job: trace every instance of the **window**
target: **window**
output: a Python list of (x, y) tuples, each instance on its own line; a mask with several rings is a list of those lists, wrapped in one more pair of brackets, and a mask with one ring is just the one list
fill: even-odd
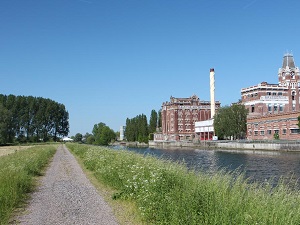
[(254, 131), (254, 135), (257, 136), (258, 135), (258, 131)]
[(299, 129), (291, 129), (291, 134), (299, 134)]
[(279, 134), (279, 130), (274, 130), (275, 135), (276, 134)]
[(260, 136), (261, 134), (263, 137), (264, 133), (264, 130), (261, 130), (260, 132)]
[(292, 92), (292, 100), (295, 100), (295, 92)]
[(276, 92), (273, 92), (272, 95), (275, 96), (276, 96)]
[(276, 103), (274, 106), (274, 111), (276, 112), (278, 109), (278, 107)]
[(282, 112), (283, 112), (283, 104), (280, 104), (279, 107), (279, 111)]
[(255, 110), (254, 105), (251, 105), (251, 112), (253, 113)]
[(291, 79), (294, 79), (295, 73), (293, 70), (291, 73)]
[(282, 96), (282, 92), (278, 92), (278, 96)]
[(272, 104), (268, 104), (268, 111), (271, 112), (272, 110)]
[(271, 92), (267, 92), (267, 95), (271, 95)]
[(282, 131), (282, 134), (285, 135), (286, 135), (287, 131), (285, 127)]
[(272, 130), (267, 130), (267, 134), (270, 135), (272, 134)]

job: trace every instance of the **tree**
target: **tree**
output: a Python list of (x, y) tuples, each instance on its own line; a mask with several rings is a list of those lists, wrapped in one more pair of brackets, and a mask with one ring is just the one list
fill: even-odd
[[(82, 141), (85, 143), (87, 143), (88, 138), (91, 136), (93, 136), (93, 135), (87, 132), (85, 133), (87, 134), (83, 135), (83, 137)], [(93, 143), (88, 143), (91, 144)]]
[(95, 141), (95, 139), (93, 135), (91, 135), (87, 137), (86, 142), (88, 144), (93, 144)]
[(83, 135), (79, 133), (77, 133), (74, 138), (74, 141), (77, 142), (82, 142)]
[(143, 114), (141, 114), (131, 119), (127, 118), (126, 121), (125, 135), (127, 140), (130, 141), (136, 141), (148, 143), (148, 134), (149, 136), (147, 117)]
[(156, 111), (154, 110), (151, 111), (151, 112), (149, 124), (149, 133), (154, 133), (156, 130), (156, 128), (158, 124), (157, 125), (158, 120), (158, 116)]
[(9, 142), (9, 135), (7, 131), (8, 131), (8, 126), (11, 116), (11, 114), (9, 110), (4, 107), (5, 106), (0, 105), (0, 144), (5, 144)]
[(63, 104), (60, 104), (52, 100), (39, 97), (26, 96), (2, 95), (0, 93), (0, 104), (2, 108), (7, 109), (10, 115), (5, 122), (6, 129), (4, 138), (6, 143), (13, 142), (15, 139), (22, 142), (29, 141), (38, 141), (43, 138), (44, 142), (53, 138), (55, 141), (58, 136), (67, 136), (69, 129), (69, 115)]
[(219, 109), (214, 118), (214, 125), (215, 133), (220, 139), (227, 138), (232, 136), (235, 140), (236, 139), (244, 138), (246, 134), (246, 126), (247, 116), (248, 112), (244, 105), (236, 104), (235, 104), (231, 106), (226, 106)]
[(162, 126), (162, 117), (161, 113), (162, 115), (162, 111), (161, 108), (158, 112), (158, 127), (161, 128)]
[(99, 145), (107, 145), (113, 141), (111, 140), (114, 140), (116, 136), (115, 137), (115, 132), (111, 129), (104, 123), (100, 122), (102, 123), (95, 124), (92, 132), (93, 134), (94, 140), (95, 138), (94, 144)]

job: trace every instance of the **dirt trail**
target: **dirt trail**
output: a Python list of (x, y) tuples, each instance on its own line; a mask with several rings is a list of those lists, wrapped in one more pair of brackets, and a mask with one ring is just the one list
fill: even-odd
[(102, 197), (99, 195), (94, 187), (86, 177), (73, 155), (69, 151), (63, 144), (58, 149), (45, 175), (42, 179), (41, 184), (38, 189), (33, 195), (25, 214), (17, 218), (18, 222), (25, 225), (57, 225), (78, 224), (82, 225), (89, 224), (114, 225), (118, 224), (109, 207)]

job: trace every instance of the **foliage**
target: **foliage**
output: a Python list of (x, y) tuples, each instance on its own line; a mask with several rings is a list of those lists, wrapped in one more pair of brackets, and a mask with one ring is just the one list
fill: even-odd
[(114, 195), (114, 199), (120, 198), (124, 200), (135, 201), (138, 211), (147, 224), (252, 224), (300, 224), (300, 192), (296, 190), (290, 190), (286, 184), (281, 183), (276, 187), (272, 187), (267, 183), (259, 185), (257, 184), (248, 184), (241, 174), (235, 173), (230, 174), (220, 171), (213, 175), (192, 171), (188, 171), (186, 167), (182, 165), (160, 160), (150, 156), (144, 157), (135, 153), (124, 151), (117, 151), (106, 148), (98, 148), (73, 144), (68, 144), (69, 148), (82, 159), (86, 168), (94, 172), (95, 177), (100, 181), (112, 187), (117, 191)]
[[(92, 144), (94, 141), (94, 139), (93, 134), (91, 134), (87, 132), (85, 133), (87, 134), (83, 135), (83, 137), (82, 141), (85, 143)], [(88, 142), (89, 140), (89, 143)]]
[(100, 122), (100, 123), (94, 125), (92, 133), (93, 133), (94, 139), (95, 139), (94, 144), (99, 145), (107, 145), (113, 141), (111, 140), (115, 140), (116, 136), (114, 131), (108, 127), (105, 123)]
[(248, 112), (244, 105), (237, 104), (233, 104), (235, 105), (222, 107), (219, 109), (214, 117), (214, 124), (215, 134), (221, 139), (233, 136), (234, 139), (240, 139), (245, 137), (247, 127), (246, 126), (247, 116)]
[(0, 94), (0, 136), (0, 144), (13, 143), (16, 136), (18, 141), (25, 142), (31, 141), (32, 142), (36, 142), (40, 140), (47, 141), (53, 138), (55, 142), (58, 137), (66, 136), (69, 132), (69, 115), (63, 104), (60, 104), (52, 100), (39, 97), (25, 96), (4, 95)]
[(12, 215), (14, 209), (26, 198), (26, 194), (31, 191), (33, 187), (33, 183), (32, 179), (33, 177), (41, 174), (41, 170), (48, 162), (50, 158), (54, 155), (56, 147), (54, 146), (37, 146), (32, 148), (24, 150), (18, 151), (16, 153), (5, 156), (0, 157), (0, 224), (8, 224), (9, 217)]
[(151, 111), (151, 112), (149, 124), (149, 133), (154, 133), (156, 130), (158, 119), (158, 115), (156, 111), (154, 110)]
[(8, 131), (9, 130), (8, 125), (11, 117), (11, 112), (2, 105), (0, 105), (0, 144), (4, 144), (8, 142), (9, 142), (9, 138)]
[(93, 144), (95, 141), (95, 139), (93, 135), (91, 135), (87, 137), (86, 142), (88, 144)]
[(78, 133), (77, 133), (74, 138), (74, 141), (77, 142), (82, 142), (83, 136), (82, 134)]
[(154, 135), (155, 134), (151, 133), (149, 135), (149, 140), (154, 140)]
[(126, 121), (125, 135), (128, 142), (129, 141), (136, 141), (148, 143), (148, 134), (149, 136), (147, 119), (146, 115), (142, 114), (131, 119), (127, 118)]
[(279, 134), (278, 133), (274, 133), (274, 138), (275, 140), (279, 140)]
[(161, 108), (158, 112), (158, 127), (161, 128), (162, 126), (162, 114), (161, 116), (162, 111)]

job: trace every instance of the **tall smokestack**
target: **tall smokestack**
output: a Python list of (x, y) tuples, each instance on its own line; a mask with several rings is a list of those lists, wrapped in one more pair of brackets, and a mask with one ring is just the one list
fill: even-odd
[(215, 79), (214, 74), (215, 76), (214, 68), (211, 68), (210, 71), (210, 93), (211, 109), (211, 118), (213, 118), (215, 114)]

